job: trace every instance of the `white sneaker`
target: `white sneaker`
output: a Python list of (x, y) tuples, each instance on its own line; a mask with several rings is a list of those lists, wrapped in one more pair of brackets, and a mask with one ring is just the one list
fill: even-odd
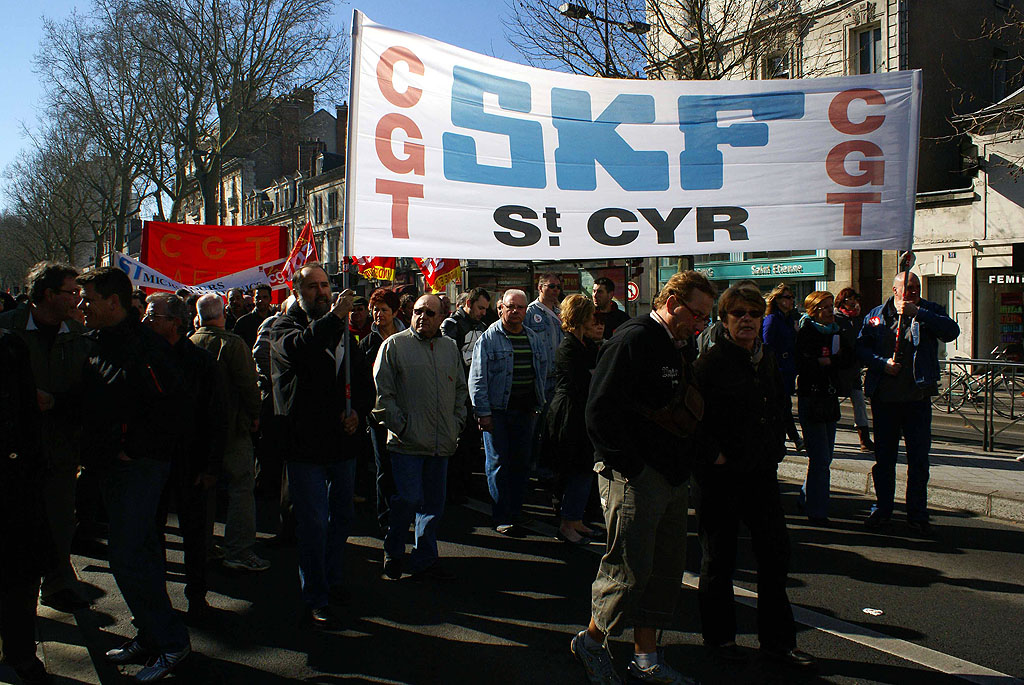
[(627, 673), (633, 683), (654, 683), (670, 685), (695, 685), (696, 681), (683, 675), (672, 667), (662, 663), (658, 663), (651, 667), (645, 669), (640, 667), (634, 659), (627, 667)]
[(186, 657), (190, 654), (191, 650), (190, 646), (186, 646), (183, 650), (159, 654), (134, 676), (137, 682), (151, 682), (159, 680), (165, 677)]
[(119, 647), (106, 651), (105, 656), (108, 661), (115, 664), (143, 663), (152, 654), (137, 639), (133, 639), (126, 642)]
[(269, 561), (258, 556), (249, 549), (240, 558), (232, 559), (225, 558), (222, 562), (223, 566), (228, 569), (252, 572), (260, 572), (269, 569), (271, 565)]

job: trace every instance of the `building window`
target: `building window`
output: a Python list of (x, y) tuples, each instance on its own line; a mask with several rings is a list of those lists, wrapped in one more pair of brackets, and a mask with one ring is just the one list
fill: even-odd
[(337, 200), (338, 198), (337, 193), (332, 191), (328, 195), (328, 220), (332, 222), (337, 219)]
[(712, 262), (725, 262), (730, 261), (730, 253), (712, 253), (714, 254), (698, 255), (694, 255), (694, 264), (702, 264)]
[(816, 250), (810, 250), (767, 251), (755, 252), (750, 252), (744, 253), (744, 260), (750, 260), (773, 259), (782, 259), (794, 257), (812, 257), (816, 256)]
[(764, 61), (762, 79), (787, 79), (791, 78), (790, 65), (790, 55), (788, 51), (769, 54)]
[(883, 59), (884, 53), (882, 45), (882, 32), (880, 27), (874, 27), (856, 32), (854, 47), (856, 52), (853, 60), (856, 74), (881, 73), (884, 69)]

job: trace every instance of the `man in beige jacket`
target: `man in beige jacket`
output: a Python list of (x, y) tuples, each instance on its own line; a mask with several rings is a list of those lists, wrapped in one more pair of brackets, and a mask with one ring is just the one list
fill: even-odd
[(440, 335), (440, 325), (444, 317), (440, 299), (434, 295), (424, 295), (415, 302), (410, 327), (388, 338), (380, 348), (374, 368), (377, 398), (373, 416), (388, 429), (387, 446), (390, 454), (396, 494), (391, 499), (390, 525), (384, 541), (384, 574), (395, 581), (402, 576), (402, 559), (409, 525), (415, 522), (415, 541), (410, 558), (410, 568), (414, 578), (449, 580), (455, 578), (438, 564), (437, 529), (445, 505), (447, 463), (456, 448), (466, 414), (467, 387), (460, 353), (452, 339)]
[(223, 298), (212, 293), (201, 297), (197, 303), (199, 327), (190, 339), (194, 344), (209, 351), (223, 368), (227, 379), (228, 413), (228, 432), (223, 461), (222, 472), (228, 483), (228, 507), (225, 525), (223, 566), (231, 569), (245, 571), (263, 571), (269, 569), (270, 563), (253, 552), (256, 532), (254, 487), (255, 483), (253, 445), (250, 434), (259, 427), (260, 399), (253, 356), (243, 339), (225, 329), (226, 319)]

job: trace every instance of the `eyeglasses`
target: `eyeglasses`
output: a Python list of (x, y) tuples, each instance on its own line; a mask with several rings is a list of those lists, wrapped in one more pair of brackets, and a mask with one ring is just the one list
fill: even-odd
[(710, 314), (703, 314), (690, 307), (680, 296), (676, 295), (678, 301), (691, 315), (694, 319), (706, 325), (710, 322), (711, 318)]
[(508, 310), (514, 311), (527, 309), (527, 305), (509, 304), (502, 302), (500, 306)]
[(559, 284), (553, 284), (547, 283), (549, 284), (543, 284), (542, 287), (544, 288), (561, 290), (561, 285)]
[(167, 315), (163, 315), (152, 313), (148, 313), (143, 317), (143, 321), (156, 319), (159, 318), (164, 318), (170, 319), (175, 318)]
[(735, 309), (730, 311), (727, 313), (737, 319), (741, 319), (746, 315), (753, 319), (758, 319), (762, 317), (763, 313), (761, 310), (747, 309)]
[(426, 308), (420, 308), (418, 309), (414, 309), (413, 312), (415, 315), (424, 317), (429, 318), (436, 316), (437, 312)]

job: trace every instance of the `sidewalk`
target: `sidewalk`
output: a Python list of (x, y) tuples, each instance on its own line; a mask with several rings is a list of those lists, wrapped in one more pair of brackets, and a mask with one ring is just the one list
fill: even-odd
[[(1024, 523), (1024, 464), (1015, 461), (1020, 451), (999, 450), (985, 453), (980, 446), (933, 440), (928, 497), (929, 507), (966, 511), (981, 516)], [(831, 486), (833, 490), (846, 491), (873, 497), (874, 493), (871, 471), (874, 461), (873, 454), (860, 452), (856, 432), (841, 425), (837, 431), (835, 454), (831, 467)], [(779, 467), (779, 478), (802, 483), (805, 476), (808, 460), (804, 454), (793, 454), (792, 450)], [(903, 503), (906, 487), (906, 465), (901, 444), (897, 473), (896, 499)]]

